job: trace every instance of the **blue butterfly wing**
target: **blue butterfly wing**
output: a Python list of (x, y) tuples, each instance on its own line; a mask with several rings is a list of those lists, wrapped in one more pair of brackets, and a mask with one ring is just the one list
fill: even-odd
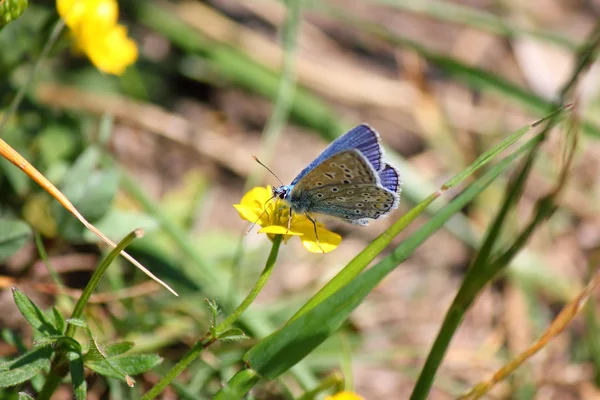
[(312, 162), (303, 170), (299, 173), (297, 177), (292, 181), (291, 185), (295, 185), (299, 181), (309, 172), (324, 161), (335, 154), (345, 150), (356, 149), (367, 159), (375, 171), (379, 171), (383, 166), (382, 158), (384, 154), (379, 142), (379, 134), (366, 124), (361, 124), (352, 129), (334, 141)]
[(378, 172), (381, 183), (381, 187), (382, 186), (390, 191), (395, 193), (400, 194), (401, 190), (401, 185), (402, 183), (400, 179), (398, 170), (394, 167), (386, 163), (383, 169)]
[[(348, 222), (361, 225), (367, 225), (369, 219), (377, 219), (387, 214), (398, 206), (399, 194), (395, 191), (390, 190), (381, 184), (381, 177), (362, 153), (355, 149), (341, 151), (326, 159), (305, 175), (296, 185), (292, 186), (288, 200), (293, 210), (298, 213), (312, 213), (323, 214), (340, 218)], [(399, 184), (398, 174), (391, 168), (383, 173), (390, 186), (395, 181), (395, 190)]]

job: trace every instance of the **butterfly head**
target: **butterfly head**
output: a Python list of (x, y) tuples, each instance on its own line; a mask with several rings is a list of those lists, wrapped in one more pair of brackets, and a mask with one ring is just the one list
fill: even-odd
[(281, 186), (272, 188), (272, 193), (273, 197), (281, 200), (288, 201), (289, 199), (289, 195), (292, 189), (292, 185), (283, 185)]

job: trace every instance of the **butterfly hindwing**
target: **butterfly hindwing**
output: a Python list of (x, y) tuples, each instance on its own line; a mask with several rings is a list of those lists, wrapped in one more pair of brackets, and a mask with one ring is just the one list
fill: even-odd
[[(380, 174), (374, 169), (364, 155), (356, 149), (342, 151), (324, 160), (307, 174), (295, 185), (291, 191), (289, 200), (296, 212), (303, 213), (319, 213), (337, 217), (356, 224), (367, 225), (369, 219), (377, 219), (397, 207), (399, 197), (397, 193), (382, 186)], [(383, 176), (390, 187), (398, 186), (397, 174), (393, 169), (385, 172)]]
[(386, 163), (383, 169), (378, 172), (382, 186), (387, 189), (395, 193), (400, 194), (401, 190), (401, 181), (399, 175), (399, 173), (396, 168)]
[(379, 141), (379, 134), (366, 124), (361, 124), (344, 134), (333, 142), (310, 164), (305, 169), (301, 171), (291, 184), (294, 185), (325, 160), (341, 151), (353, 149), (358, 150), (366, 159), (374, 170), (378, 171), (382, 168), (383, 164), (382, 160), (383, 154)]
[(310, 190), (304, 194), (304, 201), (312, 204), (309, 211), (316, 213), (324, 214), (342, 219), (355, 224), (366, 225), (369, 219), (377, 219), (388, 214), (392, 210), (398, 207), (399, 196), (395, 193), (390, 191), (382, 187), (372, 184), (352, 184), (348, 185), (329, 185)]

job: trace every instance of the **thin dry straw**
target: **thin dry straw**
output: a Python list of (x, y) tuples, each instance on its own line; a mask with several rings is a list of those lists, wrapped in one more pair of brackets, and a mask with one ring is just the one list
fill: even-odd
[[(0, 155), (8, 160), (20, 169), (37, 183), (78, 219), (83, 225), (97, 236), (104, 242), (114, 248), (116, 247), (116, 244), (82, 216), (69, 200), (49, 181), (22, 156), (4, 141), (0, 138)], [(164, 287), (178, 297), (178, 294), (164, 282), (157, 277), (125, 251), (121, 251), (121, 255), (152, 279)]]

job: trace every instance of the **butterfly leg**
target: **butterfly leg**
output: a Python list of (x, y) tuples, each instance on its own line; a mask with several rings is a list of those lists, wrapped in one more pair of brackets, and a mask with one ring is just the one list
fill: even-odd
[(287, 226), (287, 231), (289, 232), (291, 227), (292, 215), (292, 209), (290, 206), (289, 211), (289, 216)]
[(308, 220), (312, 222), (314, 229), (316, 240), (317, 245), (324, 254), (325, 252), (321, 246), (320, 243), (318, 236), (317, 226), (316, 221), (312, 219), (308, 213), (306, 213), (306, 216)]

